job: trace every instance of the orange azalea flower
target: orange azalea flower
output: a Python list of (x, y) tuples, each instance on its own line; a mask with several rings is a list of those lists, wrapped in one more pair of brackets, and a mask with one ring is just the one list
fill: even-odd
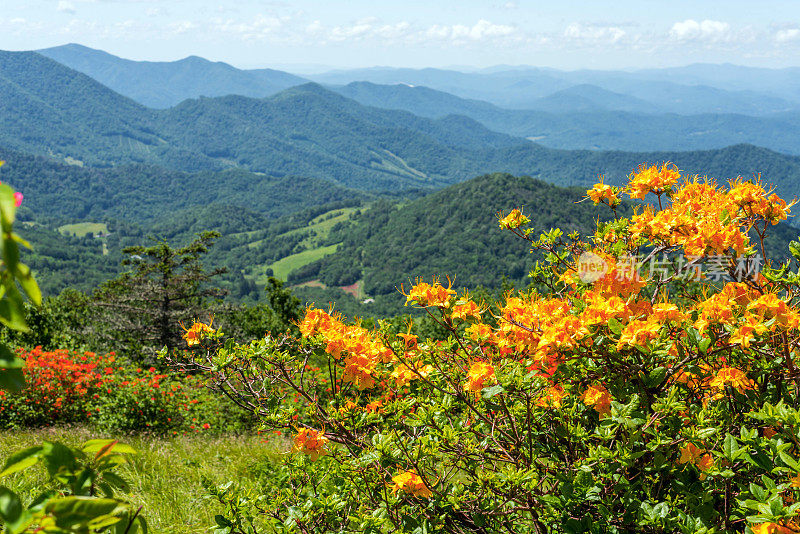
[(413, 350), (417, 348), (418, 344), (418, 336), (411, 334), (410, 331), (412, 326), (410, 323), (408, 326), (408, 331), (405, 333), (398, 333), (397, 336), (403, 339), (405, 348), (407, 350)]
[(500, 228), (505, 229), (515, 229), (521, 226), (528, 224), (530, 220), (527, 217), (523, 215), (521, 209), (513, 209), (509, 214), (502, 218), (502, 213), (499, 215), (501, 216), (499, 224)]
[(403, 293), (407, 298), (406, 305), (411, 304), (416, 304), (422, 307), (429, 307), (434, 306), (443, 308), (449, 306), (451, 297), (456, 292), (451, 289), (452, 283), (446, 288), (439, 283), (438, 279), (434, 278), (432, 285), (421, 281), (418, 277), (415, 284), (408, 294)]
[(753, 389), (755, 385), (754, 381), (747, 378), (746, 374), (740, 370), (732, 367), (724, 367), (719, 370), (714, 378), (710, 381), (710, 386), (719, 390), (724, 390), (725, 386), (728, 385), (741, 392), (748, 389)]
[(650, 192), (659, 193), (670, 189), (680, 178), (680, 173), (675, 165), (667, 163), (659, 167), (657, 165), (649, 166), (642, 165), (636, 172), (631, 174), (629, 178), (628, 193), (631, 198), (644, 199), (646, 194)]
[(320, 309), (308, 308), (304, 318), (299, 324), (299, 328), (303, 337), (310, 337), (315, 335), (329, 326), (332, 319), (331, 315)]
[(713, 466), (714, 461), (710, 453), (706, 453), (701, 456), (695, 465), (702, 471), (706, 471), (710, 470)]
[(567, 394), (561, 385), (557, 384), (546, 388), (537, 400), (536, 405), (543, 408), (553, 408), (557, 409), (561, 407), (563, 398), (567, 396)]
[(375, 369), (375, 362), (366, 356), (358, 354), (351, 354), (345, 360), (345, 370), (342, 376), (343, 381), (352, 383), (360, 390), (371, 388), (375, 385), (375, 381), (372, 375)]
[(681, 455), (677, 463), (684, 464), (690, 463), (695, 465), (701, 458), (706, 451), (697, 447), (691, 443), (686, 443), (681, 449)]
[(606, 199), (610, 206), (614, 206), (620, 203), (620, 199), (617, 196), (613, 187), (603, 183), (602, 176), (600, 182), (594, 185), (592, 189), (587, 190), (587, 195), (595, 204), (599, 204), (602, 200)]
[(432, 496), (432, 492), (425, 484), (421, 477), (413, 470), (411, 471), (406, 471), (395, 476), (392, 479), (393, 484), (392, 489), (395, 494), (399, 490), (415, 496), (428, 498)]
[(646, 347), (649, 342), (658, 338), (661, 328), (661, 324), (653, 317), (646, 320), (635, 320), (628, 324), (622, 331), (618, 344), (618, 349), (622, 349), (626, 346), (639, 346)]
[(591, 406), (599, 413), (601, 417), (609, 416), (611, 412), (611, 407), (610, 407), (612, 398), (611, 395), (605, 387), (601, 385), (592, 385), (583, 394), (582, 400), (586, 405)]
[(662, 302), (652, 307), (652, 316), (653, 320), (663, 323), (671, 322), (674, 323), (679, 324), (686, 319), (686, 314), (681, 311), (677, 306), (669, 302)]
[(306, 428), (299, 430), (294, 439), (294, 451), (301, 452), (309, 456), (314, 462), (320, 457), (329, 453), (326, 447), (329, 440), (324, 436), (324, 432)]
[(467, 382), (464, 386), (464, 390), (477, 392), (481, 391), (484, 387), (485, 382), (494, 380), (495, 376), (495, 372), (494, 368), (491, 364), (483, 362), (476, 362), (471, 365), (468, 373)]
[(194, 346), (199, 344), (201, 339), (206, 335), (214, 333), (215, 331), (211, 326), (213, 320), (213, 316), (208, 323), (210, 324), (205, 324), (197, 321), (188, 329), (187, 329), (181, 325), (184, 329), (186, 333), (182, 336), (186, 341), (188, 346)]
[(789, 478), (790, 486), (794, 488), (800, 488), (800, 473), (796, 474), (795, 475), (795, 476)]
[(794, 534), (797, 532), (793, 529), (774, 523), (770, 522), (766, 522), (755, 525), (751, 525), (750, 528), (754, 534)]
[(482, 311), (480, 307), (466, 296), (453, 307), (452, 314), (452, 318), (455, 320), (466, 320), (469, 318), (479, 319), (481, 315)]
[(753, 315), (747, 315), (744, 324), (741, 324), (731, 335), (729, 339), (730, 343), (737, 343), (743, 348), (749, 348), (751, 340), (754, 340), (754, 336), (763, 334), (768, 331), (768, 327), (764, 324), (762, 319)]
[(390, 376), (390, 377), (396, 380), (396, 387), (403, 387), (409, 384), (413, 380), (420, 378), (420, 377), (425, 378), (434, 369), (430, 365), (418, 368), (414, 367), (414, 364), (399, 363)]
[(474, 341), (481, 341), (486, 339), (490, 337), (492, 333), (492, 328), (488, 325), (481, 323), (475, 323), (466, 329), (466, 334)]

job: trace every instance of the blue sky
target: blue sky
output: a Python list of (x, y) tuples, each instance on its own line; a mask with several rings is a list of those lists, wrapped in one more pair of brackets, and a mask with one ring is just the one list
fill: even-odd
[(235, 2), (203, 0), (0, 0), (3, 15), (0, 21), (0, 50), (28, 50), (75, 42), (137, 60), (175, 60), (193, 54), (243, 67), (294, 67), (299, 71), (322, 70), (322, 65), (333, 67), (364, 67), (380, 65), (403, 67), (485, 67), (499, 64), (544, 66), (566, 69), (591, 68), (641, 68), (683, 65), (696, 62), (731, 63), (771, 67), (800, 66), (800, 2), (784, 0), (743, 1), (739, 0), (612, 0), (463, 0), (458, 2), (366, 0), (300, 0), (296, 1), (242, 0)]

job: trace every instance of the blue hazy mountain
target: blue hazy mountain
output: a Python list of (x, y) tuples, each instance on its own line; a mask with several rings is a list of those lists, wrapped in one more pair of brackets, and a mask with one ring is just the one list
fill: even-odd
[(233, 94), (254, 97), (264, 97), (309, 81), (291, 74), (273, 69), (242, 70), (222, 62), (213, 62), (194, 56), (170, 62), (134, 61), (115, 56), (106, 52), (75, 44), (69, 44), (38, 51), (42, 54), (64, 65), (89, 76), (110, 88), (148, 107), (157, 108), (171, 107), (188, 98), (223, 96)]

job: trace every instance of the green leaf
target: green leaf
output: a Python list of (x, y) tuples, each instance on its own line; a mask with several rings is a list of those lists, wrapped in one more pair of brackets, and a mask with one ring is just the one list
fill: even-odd
[(76, 459), (75, 455), (71, 449), (60, 443), (56, 442), (46, 442), (43, 446), (43, 452), (42, 456), (49, 474), (52, 478), (57, 473), (61, 471), (73, 471), (76, 467)]
[(613, 318), (610, 318), (607, 324), (609, 329), (609, 330), (615, 334), (620, 335), (622, 331), (623, 327), (621, 323), (617, 320)]
[(27, 296), (35, 305), (40, 306), (42, 302), (42, 295), (37, 283), (29, 271), (31, 270), (26, 265), (20, 264), (19, 266), (21, 270), (27, 270), (29, 274), (22, 274), (16, 278), (17, 280)]
[(84, 443), (81, 449), (84, 453), (102, 453), (97, 456), (101, 456), (102, 454), (111, 450), (115, 453), (124, 454), (136, 454), (136, 450), (130, 446), (120, 443), (116, 440), (112, 439), (94, 439)]
[(0, 487), (0, 517), (3, 521), (3, 523), (14, 524), (21, 518), (23, 511), (23, 507), (21, 501), (17, 495), (6, 487)]
[(44, 447), (41, 446), (32, 446), (14, 454), (8, 459), (0, 472), (0, 478), (7, 476), (25, 469), (36, 464), (39, 460)]
[(778, 455), (783, 463), (791, 469), (796, 472), (800, 472), (800, 464), (791, 456), (783, 450), (778, 451)]
[(5, 184), (1, 184), (0, 187), (0, 225), (3, 231), (10, 233), (12, 229), (16, 211), (16, 203), (14, 197), (14, 192), (12, 188)]
[(667, 371), (666, 367), (661, 366), (654, 369), (649, 373), (648, 378), (648, 386), (653, 387), (660, 385), (663, 381), (666, 376)]
[(485, 399), (489, 399), (505, 391), (503, 387), (500, 384), (485, 388), (482, 391), (482, 397)]
[(87, 526), (91, 521), (95, 521), (110, 515), (122, 506), (118, 500), (77, 496), (71, 496), (63, 498), (52, 500), (45, 507), (46, 512), (55, 516), (58, 527), (67, 528), (78, 526)]
[(736, 453), (739, 449), (738, 444), (734, 436), (728, 433), (725, 438), (723, 444), (723, 453), (725, 458), (730, 461), (734, 461)]

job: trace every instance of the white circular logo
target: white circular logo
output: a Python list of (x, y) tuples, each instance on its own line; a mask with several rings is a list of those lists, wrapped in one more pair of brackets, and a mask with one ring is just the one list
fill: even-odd
[(608, 264), (602, 257), (595, 253), (586, 251), (580, 255), (577, 264), (577, 269), (580, 280), (585, 283), (592, 283), (602, 278), (608, 272)]

